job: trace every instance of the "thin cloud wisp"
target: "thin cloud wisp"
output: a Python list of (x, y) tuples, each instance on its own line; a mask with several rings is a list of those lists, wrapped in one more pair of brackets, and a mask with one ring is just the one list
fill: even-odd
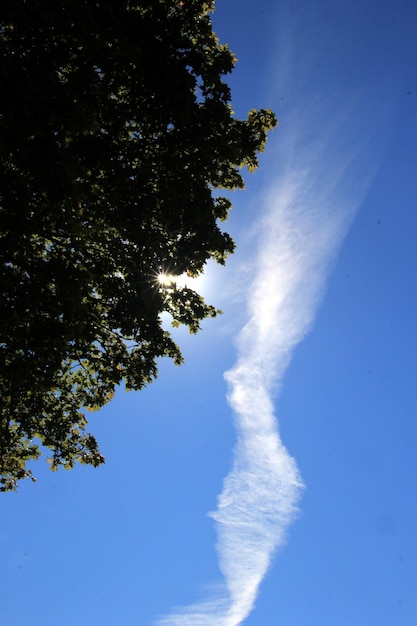
[[(209, 600), (187, 607), (180, 607), (158, 622), (158, 626), (239, 626), (253, 609), (260, 585), (277, 550), (284, 544), (288, 527), (296, 517), (303, 484), (296, 463), (282, 443), (274, 410), (274, 401), (295, 348), (311, 328), (334, 259), (368, 187), (376, 168), (364, 173), (359, 182), (356, 174), (360, 158), (338, 140), (338, 129), (343, 129), (344, 137), (352, 111), (338, 111), (334, 117), (328, 116), (330, 131), (324, 135), (311, 123), (292, 121), (291, 129), (302, 129), (303, 138), (293, 131), (280, 137), (281, 153), (287, 160), (277, 159), (274, 169), (281, 174), (274, 178), (265, 197), (263, 215), (256, 227), (256, 251), (253, 257), (253, 279), (246, 292), (247, 320), (237, 337), (237, 361), (225, 375), (228, 387), (228, 401), (233, 412), (237, 438), (231, 471), (225, 479), (216, 510), (209, 515), (215, 520), (218, 537), (217, 552), (224, 583), (208, 594)], [(308, 142), (304, 136), (308, 128)]]

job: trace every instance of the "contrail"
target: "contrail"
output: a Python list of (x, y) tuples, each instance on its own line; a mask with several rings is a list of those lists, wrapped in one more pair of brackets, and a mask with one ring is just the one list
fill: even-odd
[[(210, 599), (188, 607), (180, 607), (157, 623), (161, 626), (239, 626), (253, 609), (260, 585), (278, 548), (284, 544), (287, 529), (297, 514), (297, 504), (304, 487), (297, 466), (280, 439), (277, 419), (274, 414), (274, 399), (295, 348), (310, 329), (324, 290), (326, 279), (341, 243), (364, 196), (375, 168), (362, 176), (362, 184), (358, 186), (358, 178), (352, 171), (358, 163), (347, 150), (341, 150), (338, 141), (338, 131), (345, 128), (348, 115), (339, 113), (336, 119), (327, 118), (327, 134), (311, 138), (312, 124), (306, 124), (311, 137), (297, 139), (293, 130), (281, 148), (287, 164), (277, 163), (277, 169), (282, 173), (270, 188), (265, 201), (265, 209), (257, 231), (257, 249), (252, 271), (253, 280), (247, 291), (247, 321), (237, 337), (237, 361), (225, 375), (228, 386), (228, 401), (233, 411), (237, 438), (232, 468), (225, 479), (216, 510), (209, 515), (215, 520), (218, 537), (217, 550), (224, 584), (208, 595)], [(299, 122), (291, 128), (303, 128)], [(347, 187), (355, 178), (355, 187)]]
[(250, 318), (238, 336), (238, 358), (236, 364), (226, 375), (229, 388), (229, 402), (234, 412), (238, 440), (235, 450), (232, 470), (226, 478), (216, 511), (212, 515), (217, 524), (219, 561), (229, 594), (230, 607), (220, 622), (223, 626), (237, 626), (247, 617), (254, 605), (259, 586), (267, 571), (275, 551), (284, 544), (286, 530), (295, 517), (302, 486), (302, 481), (295, 463), (281, 441), (274, 412), (273, 399), (295, 347), (310, 329), (331, 261), (346, 231), (351, 215), (350, 211), (339, 210), (333, 214), (311, 200), (306, 204), (304, 190), (312, 173), (292, 175), (287, 171), (286, 178), (268, 198), (269, 211), (262, 224), (254, 281), (249, 291), (248, 310)]

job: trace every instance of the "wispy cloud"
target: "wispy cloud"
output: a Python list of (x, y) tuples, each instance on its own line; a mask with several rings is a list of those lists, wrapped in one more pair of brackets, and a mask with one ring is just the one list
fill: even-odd
[(285, 139), (281, 151), (287, 161), (275, 164), (281, 173), (271, 185), (265, 199), (265, 209), (257, 229), (257, 248), (253, 263), (253, 280), (247, 291), (247, 321), (237, 337), (237, 362), (225, 375), (228, 385), (228, 399), (234, 415), (237, 437), (232, 469), (225, 480), (216, 511), (210, 514), (215, 521), (218, 535), (217, 549), (224, 585), (209, 594), (209, 600), (192, 606), (178, 609), (157, 623), (163, 626), (238, 626), (253, 609), (260, 584), (277, 549), (284, 544), (287, 529), (297, 514), (297, 506), (303, 487), (297, 465), (282, 443), (274, 410), (274, 400), (295, 347), (310, 329), (334, 258), (374, 173), (368, 170), (352, 188), (356, 160), (350, 150), (341, 150), (338, 140), (349, 116), (349, 110), (328, 119), (327, 133), (313, 134), (314, 127), (307, 123), (308, 137), (304, 133), (301, 119)]
[(274, 401), (295, 348), (312, 326), (333, 261), (375, 174), (378, 159), (369, 157), (376, 152), (365, 144), (364, 126), (367, 122), (361, 98), (344, 97), (341, 93), (333, 92), (331, 103), (313, 91), (302, 99), (297, 92), (281, 117), (281, 127), (269, 151), (269, 180), (260, 219), (255, 225), (255, 250), (252, 254), (252, 280), (246, 292), (247, 313), (246, 322), (238, 334), (236, 364), (225, 375), (228, 386), (228, 400), (233, 412), (237, 438), (231, 471), (225, 479), (216, 510), (209, 515), (215, 520), (218, 537), (217, 548), (220, 568), (224, 578), (222, 584), (207, 593), (207, 600), (188, 607), (180, 607), (158, 621), (158, 626), (239, 626), (254, 608), (259, 587), (278, 548), (285, 543), (287, 529), (296, 516), (303, 485), (296, 463), (282, 443), (274, 410)]
[(340, 207), (333, 214), (321, 202), (322, 196), (307, 202), (304, 191), (312, 172), (288, 172), (285, 180), (270, 194), (268, 202), (269, 210), (263, 221), (254, 282), (249, 290), (248, 309), (250, 318), (238, 337), (238, 358), (236, 364), (226, 375), (229, 388), (229, 401), (234, 413), (238, 441), (235, 449), (233, 468), (225, 480), (216, 512), (212, 514), (217, 523), (219, 560), (229, 594), (230, 608), (219, 623), (225, 626), (238, 626), (253, 608), (259, 587), (275, 552), (285, 541), (286, 530), (296, 514), (302, 483), (296, 464), (281, 441), (274, 412), (273, 399), (295, 347), (309, 330), (325, 283), (325, 279), (333, 257), (350, 221), (351, 212)]

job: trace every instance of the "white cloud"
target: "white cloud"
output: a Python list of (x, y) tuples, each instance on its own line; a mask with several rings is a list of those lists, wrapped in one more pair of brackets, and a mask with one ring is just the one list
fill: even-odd
[(212, 600), (177, 611), (160, 621), (161, 626), (236, 626), (244, 620), (253, 608), (260, 584), (268, 569), (275, 551), (285, 542), (286, 530), (296, 514), (302, 483), (296, 464), (280, 440), (273, 399), (295, 347), (310, 329), (332, 260), (350, 224), (358, 198), (343, 206), (338, 192), (344, 172), (339, 160), (325, 172), (319, 170), (319, 161), (308, 156), (302, 163), (288, 167), (269, 193), (266, 202), (267, 209), (260, 224), (253, 282), (248, 291), (247, 300), (248, 320), (237, 338), (238, 357), (235, 366), (225, 374), (229, 389), (229, 402), (234, 414), (237, 436), (232, 470), (225, 479), (217, 510), (211, 515), (217, 522), (219, 566), (224, 576), (225, 586), (221, 596), (212, 595)]
[(297, 513), (297, 506), (303, 486), (296, 464), (281, 441), (274, 411), (274, 400), (294, 350), (310, 329), (324, 290), (326, 280), (339, 247), (368, 188), (376, 168), (375, 161), (365, 169), (358, 148), (364, 142), (355, 133), (353, 102), (344, 108), (328, 106), (316, 95), (311, 114), (293, 108), (276, 139), (281, 154), (264, 166), (277, 171), (279, 176), (270, 175), (271, 184), (264, 200), (264, 209), (256, 230), (256, 250), (253, 256), (253, 279), (247, 290), (247, 321), (237, 337), (237, 362), (225, 375), (228, 385), (228, 399), (234, 415), (237, 438), (232, 468), (225, 480), (216, 511), (210, 514), (215, 521), (218, 535), (217, 551), (224, 584), (208, 594), (209, 600), (187, 607), (180, 607), (157, 623), (162, 626), (239, 626), (253, 609), (261, 582), (277, 549), (284, 544), (287, 530)]

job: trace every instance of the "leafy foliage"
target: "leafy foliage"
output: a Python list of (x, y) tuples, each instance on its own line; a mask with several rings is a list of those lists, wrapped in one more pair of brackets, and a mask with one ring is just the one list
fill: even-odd
[(18, 480), (32, 475), (27, 462), (40, 456), (40, 445), (51, 449), (50, 468), (71, 467), (78, 461), (96, 466), (104, 461), (93, 436), (85, 432), (86, 419), (82, 409), (97, 410), (112, 398), (116, 386), (124, 382), (127, 389), (139, 389), (157, 377), (157, 358), (168, 355), (179, 365), (182, 359), (179, 348), (161, 324), (161, 313), (168, 310), (175, 324), (184, 324), (194, 333), (202, 320), (218, 313), (193, 290), (157, 281), (158, 273), (199, 275), (210, 257), (223, 264), (235, 246), (229, 235), (221, 230), (218, 222), (226, 219), (231, 203), (216, 190), (243, 188), (242, 166), (254, 169), (267, 133), (277, 122), (270, 110), (251, 111), (245, 120), (236, 119), (231, 108), (231, 93), (223, 78), (232, 70), (236, 58), (214, 35), (211, 22), (212, 3), (195, 0), (2, 0), (0, 7), (0, 43), (2, 95), (0, 103), (0, 262), (1, 266), (0, 345), (0, 490), (15, 489)]

